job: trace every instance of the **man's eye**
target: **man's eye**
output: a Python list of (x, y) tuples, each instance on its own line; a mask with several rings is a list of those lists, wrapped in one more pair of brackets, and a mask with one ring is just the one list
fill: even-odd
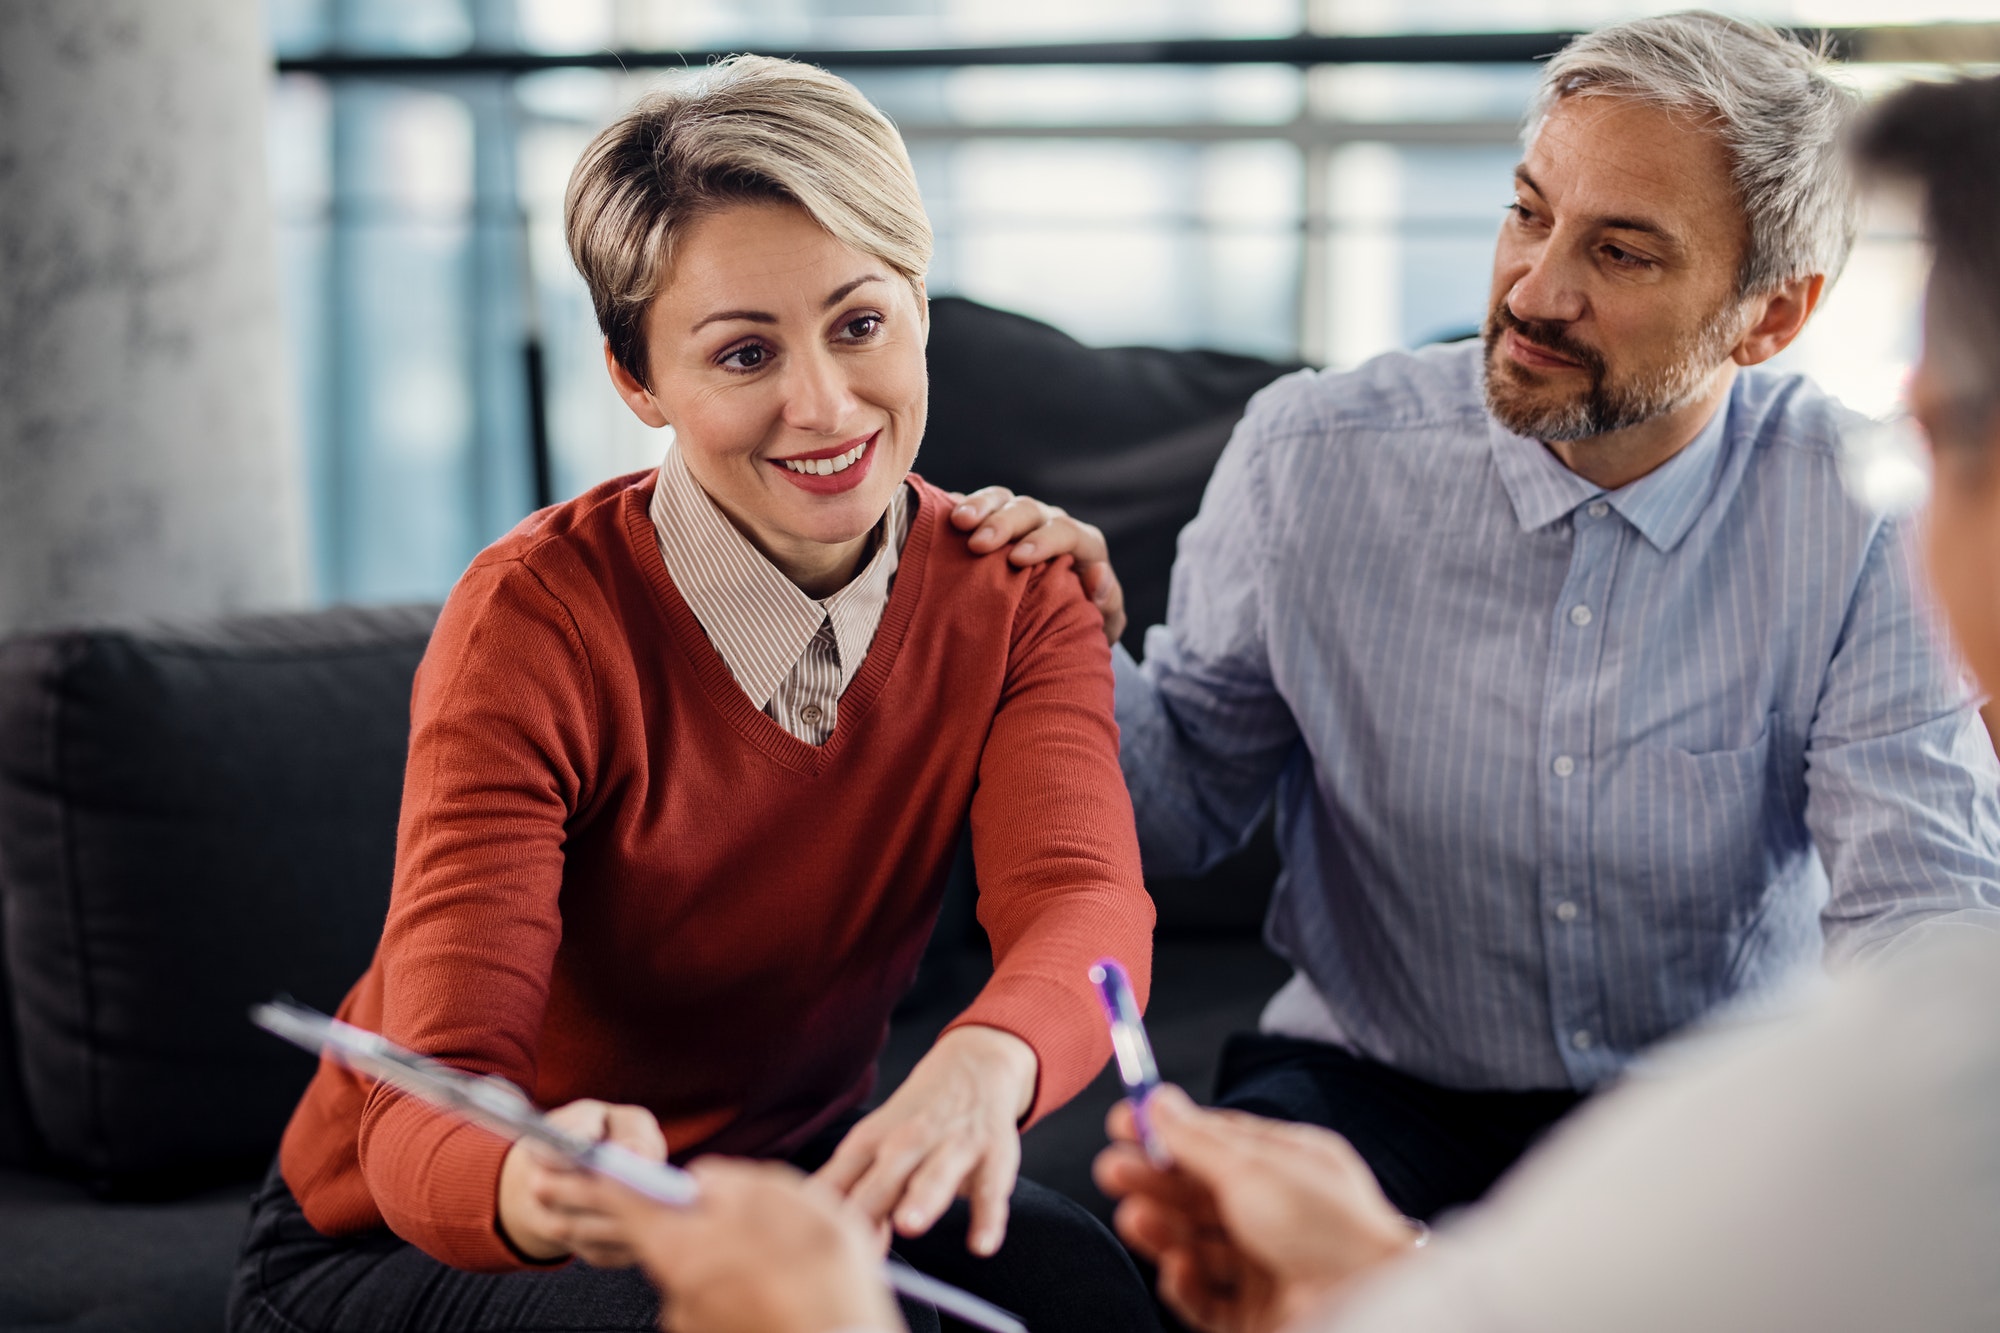
[(1616, 265), (1629, 268), (1643, 268), (1650, 267), (1651, 261), (1615, 245), (1608, 245), (1603, 249), (1606, 256)]
[(737, 370), (753, 370), (764, 364), (769, 354), (766, 348), (758, 344), (753, 343), (741, 346), (725, 354), (720, 360), (719, 364)]

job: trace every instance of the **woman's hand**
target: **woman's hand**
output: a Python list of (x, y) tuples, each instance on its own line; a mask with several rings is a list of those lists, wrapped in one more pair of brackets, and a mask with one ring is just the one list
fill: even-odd
[(831, 1328), (903, 1333), (904, 1327), (881, 1276), (882, 1249), (866, 1219), (831, 1190), (784, 1165), (709, 1158), (689, 1167), (701, 1187), (696, 1203), (685, 1210), (660, 1206), (608, 1181), (596, 1182), (603, 1210), (620, 1217), (639, 1261), (662, 1294), (662, 1323), (669, 1333), (822, 1333)]
[(1114, 1218), (1120, 1235), (1158, 1266), (1160, 1295), (1184, 1320), (1210, 1333), (1272, 1333), (1327, 1302), (1346, 1282), (1411, 1250), (1416, 1236), (1383, 1194), (1364, 1161), (1345, 1140), (1323, 1129), (1196, 1107), (1178, 1088), (1164, 1087), (1148, 1102), (1151, 1120), (1175, 1165), (1162, 1172), (1138, 1148), (1130, 1107), (1120, 1102), (1107, 1123), (1115, 1142), (1098, 1156), (1093, 1175), (1106, 1194), (1121, 1199)]
[[(530, 1259), (550, 1261), (574, 1255), (597, 1267), (628, 1267), (638, 1260), (628, 1241), (625, 1214), (608, 1209), (602, 1182), (592, 1174), (568, 1165), (541, 1147), (525, 1139), (514, 1142), (503, 1161), (497, 1197), (497, 1217), (504, 1236), (515, 1249)], [(548, 1113), (551, 1124), (592, 1141), (607, 1139), (651, 1161), (665, 1161), (668, 1146), (654, 1116), (643, 1107), (583, 1099)]]
[(1100, 529), (1068, 515), (1064, 510), (996, 486), (963, 495), (951, 493), (956, 505), (949, 518), (961, 530), (973, 532), (967, 543), (972, 552), (985, 554), (1013, 542), (1008, 558), (1015, 566), (1031, 566), (1068, 553), (1086, 593), (1103, 616), (1107, 639), (1115, 645), (1127, 626), (1122, 588), (1110, 563), (1105, 539)]
[(1039, 1065), (1033, 1050), (1019, 1038), (995, 1028), (969, 1025), (944, 1034), (884, 1105), (855, 1125), (815, 1178), (843, 1194), (871, 1221), (888, 1221), (903, 1236), (924, 1235), (958, 1195), (968, 1195), (972, 1214), (967, 1246), (975, 1254), (992, 1255), (1004, 1241), (1009, 1201), (1020, 1162), (1018, 1123), (1032, 1103)]

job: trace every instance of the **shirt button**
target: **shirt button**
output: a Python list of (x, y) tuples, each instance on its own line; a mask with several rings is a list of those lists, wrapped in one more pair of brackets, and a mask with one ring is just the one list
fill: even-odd
[(1594, 1038), (1588, 1030), (1579, 1029), (1571, 1034), (1570, 1041), (1573, 1048), (1579, 1051), (1587, 1051), (1594, 1045)]
[(1589, 505), (1586, 511), (1591, 518), (1596, 519), (1604, 518), (1609, 513), (1609, 507), (1607, 503), (1600, 501)]
[(1578, 905), (1573, 901), (1565, 900), (1555, 905), (1554, 914), (1559, 921), (1566, 923), (1573, 922), (1579, 914)]
[(1569, 613), (1569, 618), (1573, 625), (1580, 627), (1588, 626), (1593, 621), (1593, 614), (1588, 606), (1579, 604), (1573, 607)]
[(1562, 778), (1567, 778), (1574, 773), (1576, 766), (1574, 759), (1566, 754), (1555, 758), (1552, 765), (1552, 769), (1555, 775)]
[(808, 703), (800, 709), (800, 720), (809, 725), (818, 725), (824, 716), (823, 711), (817, 704)]

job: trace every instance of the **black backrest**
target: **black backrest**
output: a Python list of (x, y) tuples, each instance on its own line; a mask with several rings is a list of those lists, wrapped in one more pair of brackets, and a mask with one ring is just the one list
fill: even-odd
[(959, 298), (942, 297), (931, 302), (929, 423), (916, 467), (925, 478), (947, 489), (966, 490), (994, 483), (1058, 504), (1105, 530), (1126, 595), (1131, 623), (1124, 641), (1136, 656), (1145, 628), (1164, 620), (1169, 576), (1179, 531), (1193, 518), (1216, 460), (1252, 394), (1300, 365), (1210, 351), (1088, 347), (1045, 323)]
[(370, 958), (386, 911), (407, 736), (409, 689), (436, 613), (427, 607), (236, 618), (156, 629), (79, 631), (22, 638), (0, 646), (0, 948), (4, 958), (17, 1084), (0, 1074), (0, 1151), (70, 1170), (113, 1192), (150, 1192), (257, 1166), (268, 1157), (312, 1066), (246, 1021), (247, 1006), (282, 991), (324, 1008), (336, 1003)]

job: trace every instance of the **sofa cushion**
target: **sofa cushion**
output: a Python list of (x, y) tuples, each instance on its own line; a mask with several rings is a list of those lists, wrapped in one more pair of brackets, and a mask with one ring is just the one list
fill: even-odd
[(50, 1157), (107, 1192), (153, 1192), (261, 1166), (312, 1069), (310, 1061), (249, 1025), (246, 1007), (281, 991), (322, 1007), (335, 1004), (370, 957), (387, 905), (413, 673), (429, 636), (434, 607), (236, 618), (164, 629), (93, 630), (28, 637), (0, 646), (0, 916), (22, 1084), (36, 1132)]
[(0, 1329), (72, 1333), (214, 1333), (222, 1328), (227, 1293), (247, 1223), (254, 1183), (236, 1183), (168, 1203), (102, 1202), (76, 1184), (36, 1174), (0, 1169), (0, 1254), (7, 1255), (0, 1279)]

